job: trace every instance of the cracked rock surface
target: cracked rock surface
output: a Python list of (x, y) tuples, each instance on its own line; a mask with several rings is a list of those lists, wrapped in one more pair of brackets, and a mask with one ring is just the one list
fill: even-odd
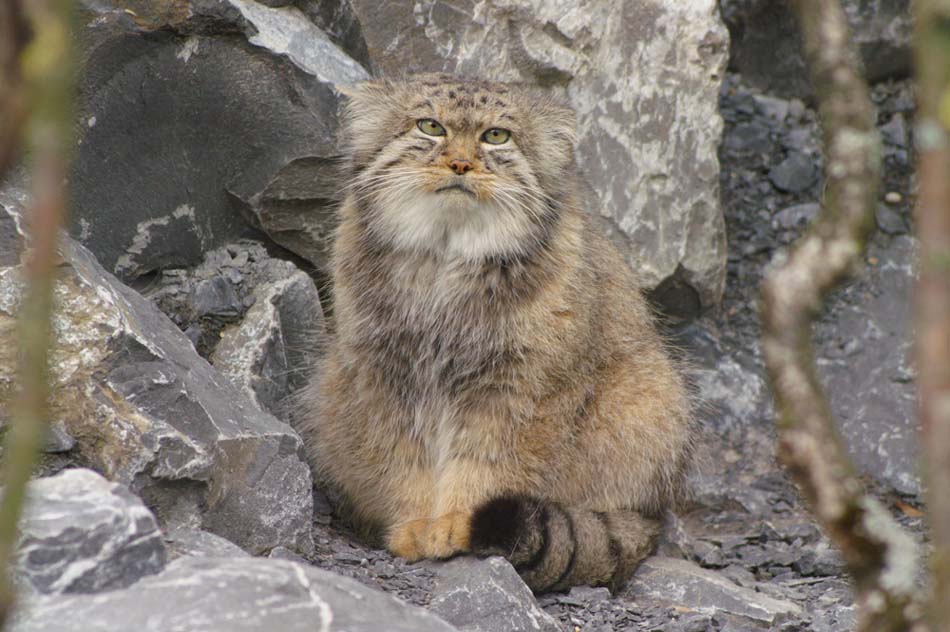
[(73, 469), (33, 481), (28, 486), (26, 508), (22, 519), (14, 573), (20, 586), (35, 594), (95, 593), (127, 587), (142, 578), (163, 571), (166, 560), (166, 551), (161, 532), (154, 517), (141, 501), (123, 486), (108, 481), (91, 470)]

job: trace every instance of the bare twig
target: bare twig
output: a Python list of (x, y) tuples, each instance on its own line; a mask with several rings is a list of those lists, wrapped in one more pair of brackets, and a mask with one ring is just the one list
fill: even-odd
[(919, 152), (920, 187), (916, 212), (917, 230), (921, 245), (920, 274), (916, 292), (917, 334), (917, 361), (919, 373), (920, 413), (928, 489), (928, 511), (934, 546), (932, 561), (934, 593), (930, 616), (934, 629), (950, 630), (950, 496), (947, 492), (950, 487), (950, 0), (917, 0), (916, 71), (919, 89), (919, 104), (916, 139)]
[(22, 72), (25, 100), (30, 109), (26, 139), (33, 152), (34, 203), (27, 218), (30, 249), (24, 272), (28, 287), (20, 310), (20, 360), (17, 395), (13, 407), (11, 426), (6, 435), (3, 468), (3, 496), (0, 502), (0, 628), (12, 612), (15, 595), (9, 574), (17, 539), (17, 523), (22, 510), (25, 490), (47, 427), (48, 409), (48, 360), (51, 338), (52, 294), (57, 262), (57, 244), (65, 207), (64, 179), (71, 148), (73, 86), (71, 29), (73, 14), (71, 0), (32, 0), (26, 8), (34, 36), (24, 51)]
[(908, 630), (922, 617), (922, 610), (914, 599), (916, 558), (913, 543), (879, 504), (865, 494), (834, 425), (833, 417), (815, 370), (811, 341), (811, 326), (829, 290), (846, 278), (863, 251), (873, 220), (880, 170), (880, 143), (875, 126), (875, 114), (850, 39), (845, 16), (837, 0), (792, 0), (802, 31), (806, 55), (822, 121), (827, 164), (827, 184), (820, 216), (784, 262), (768, 275), (763, 287), (764, 353), (779, 411), (780, 457), (795, 475), (817, 518), (841, 551), (854, 580), (862, 630)]

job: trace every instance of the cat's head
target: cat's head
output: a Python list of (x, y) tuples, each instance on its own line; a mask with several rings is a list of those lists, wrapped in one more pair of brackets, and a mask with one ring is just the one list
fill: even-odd
[(429, 73), (401, 80), (378, 80), (347, 88), (342, 133), (349, 160), (349, 194), (365, 215), (366, 223), (376, 236), (394, 247), (446, 254), (471, 260), (515, 254), (525, 250), (556, 218), (561, 202), (574, 185), (574, 161), (575, 125), (573, 111), (520, 86)]

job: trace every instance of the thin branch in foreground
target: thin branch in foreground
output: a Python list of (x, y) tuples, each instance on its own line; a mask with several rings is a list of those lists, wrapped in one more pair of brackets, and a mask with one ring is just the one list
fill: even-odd
[(838, 0), (791, 0), (802, 31), (806, 58), (819, 107), (826, 155), (826, 188), (820, 215), (805, 236), (792, 249), (786, 260), (770, 273), (763, 284), (764, 355), (779, 413), (779, 457), (795, 476), (815, 516), (842, 553), (855, 585), (861, 630), (909, 630), (921, 620), (923, 610), (915, 598), (916, 553), (914, 543), (874, 499), (866, 495), (836, 428), (828, 402), (815, 370), (810, 330), (828, 292), (847, 277), (863, 252), (872, 225), (880, 172), (880, 142), (875, 125), (875, 113), (850, 40), (847, 21)]
[(25, 491), (47, 429), (49, 388), (48, 361), (51, 342), (52, 295), (58, 258), (57, 249), (66, 204), (64, 186), (67, 162), (72, 149), (73, 98), (72, 39), (73, 6), (71, 0), (32, 0), (27, 9), (34, 36), (25, 49), (22, 60), (22, 76), (26, 102), (30, 109), (26, 139), (33, 153), (34, 202), (28, 216), (29, 246), (24, 274), (28, 287), (19, 311), (20, 345), (17, 395), (13, 404), (10, 426), (5, 437), (2, 467), (3, 496), (0, 500), (0, 629), (10, 617), (15, 601), (15, 589), (10, 577), (17, 541), (17, 525), (23, 507)]
[(950, 495), (946, 494), (950, 486), (950, 0), (918, 0), (915, 10), (917, 27), (915, 36), (916, 70), (919, 92), (919, 104), (916, 137), (919, 154), (920, 186), (916, 211), (917, 234), (920, 241), (920, 275), (915, 294), (917, 327), (917, 362), (923, 449), (928, 487), (928, 511), (934, 549), (931, 565), (933, 574), (934, 596), (929, 614), (934, 629), (950, 630)]

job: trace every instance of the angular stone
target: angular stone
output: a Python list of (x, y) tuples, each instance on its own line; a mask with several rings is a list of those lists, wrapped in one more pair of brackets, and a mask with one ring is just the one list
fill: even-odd
[(20, 533), (14, 566), (14, 576), (20, 586), (31, 592), (39, 594), (77, 593), (95, 593), (126, 587), (146, 576), (160, 572), (165, 567), (166, 551), (161, 532), (152, 513), (123, 486), (110, 482), (91, 470), (72, 469), (53, 476), (32, 481), (27, 488), (27, 502), (19, 527)]
[(720, 207), (717, 152), (722, 126), (718, 110), (718, 90), (726, 63), (728, 40), (714, 0), (667, 2), (656, 0), (593, 0), (579, 4), (562, 0), (508, 0), (490, 3), (473, 0), (393, 0), (349, 0), (363, 32), (372, 63), (383, 75), (419, 71), (448, 71), (502, 80), (524, 81), (566, 98), (578, 112), (578, 160), (597, 196), (595, 207), (608, 221), (614, 237), (649, 289), (672, 277), (682, 281), (681, 291), (694, 293), (705, 307), (717, 301), (722, 292), (725, 270), (724, 224)]
[(624, 593), (639, 603), (647, 601), (664, 603), (674, 607), (686, 608), (708, 614), (725, 613), (745, 618), (761, 624), (772, 625), (802, 613), (801, 607), (789, 601), (772, 598), (754, 590), (737, 585), (719, 573), (704, 569), (691, 562), (674, 558), (649, 557), (641, 565)]
[(289, 262), (267, 260), (270, 280), (257, 285), (251, 293), (255, 303), (247, 311), (240, 323), (224, 329), (211, 358), (212, 364), (262, 408), (284, 419), (289, 417), (288, 397), (305, 383), (317, 346), (317, 340), (323, 332), (323, 314), (317, 289), (312, 279)]
[(768, 177), (775, 187), (782, 191), (794, 193), (800, 193), (811, 187), (816, 181), (818, 177), (818, 171), (815, 160), (806, 155), (799, 152), (790, 152), (788, 156), (780, 163), (771, 169)]
[[(53, 325), (57, 344), (51, 360), (52, 385), (51, 416), (77, 441), (67, 456), (76, 464), (92, 467), (110, 479), (127, 485), (149, 505), (165, 525), (193, 524), (223, 536), (251, 552), (260, 553), (279, 545), (302, 551), (311, 550), (312, 482), (299, 436), (288, 426), (262, 411), (196, 353), (187, 338), (157, 308), (104, 270), (87, 250), (72, 240), (64, 237), (55, 298), (58, 306)], [(15, 360), (15, 316), (24, 291), (20, 266), (0, 267), (0, 395), (12, 386)], [(19, 209), (0, 205), (0, 215)]]
[(501, 630), (508, 632), (523, 632), (532, 631), (557, 632), (560, 628), (554, 620), (539, 607), (531, 591), (524, 583), (509, 562), (499, 557), (480, 559), (469, 557), (460, 557), (445, 563), (435, 564), (436, 578), (429, 610), (464, 632), (493, 632)]
[(319, 265), (324, 261), (335, 170), (338, 95), (335, 85), (367, 78), (367, 74), (295, 6), (271, 7), (248, 0), (167, 0), (151, 3), (129, 0), (84, 1), (82, 38), (84, 71), (80, 87), (81, 136), (72, 176), (71, 234), (89, 248), (106, 268), (127, 280), (166, 267), (197, 264), (206, 250), (260, 231), (269, 232), (274, 240)]
[(26, 601), (13, 620), (10, 632), (111, 632), (117, 630), (134, 630), (142, 632), (164, 632), (170, 630), (187, 630), (191, 632), (257, 632), (261, 630), (292, 632), (452, 632), (454, 628), (430, 613), (345, 577), (292, 562), (255, 558), (183, 557), (171, 563), (163, 574), (145, 579), (130, 587), (89, 598), (69, 596), (42, 597)]

